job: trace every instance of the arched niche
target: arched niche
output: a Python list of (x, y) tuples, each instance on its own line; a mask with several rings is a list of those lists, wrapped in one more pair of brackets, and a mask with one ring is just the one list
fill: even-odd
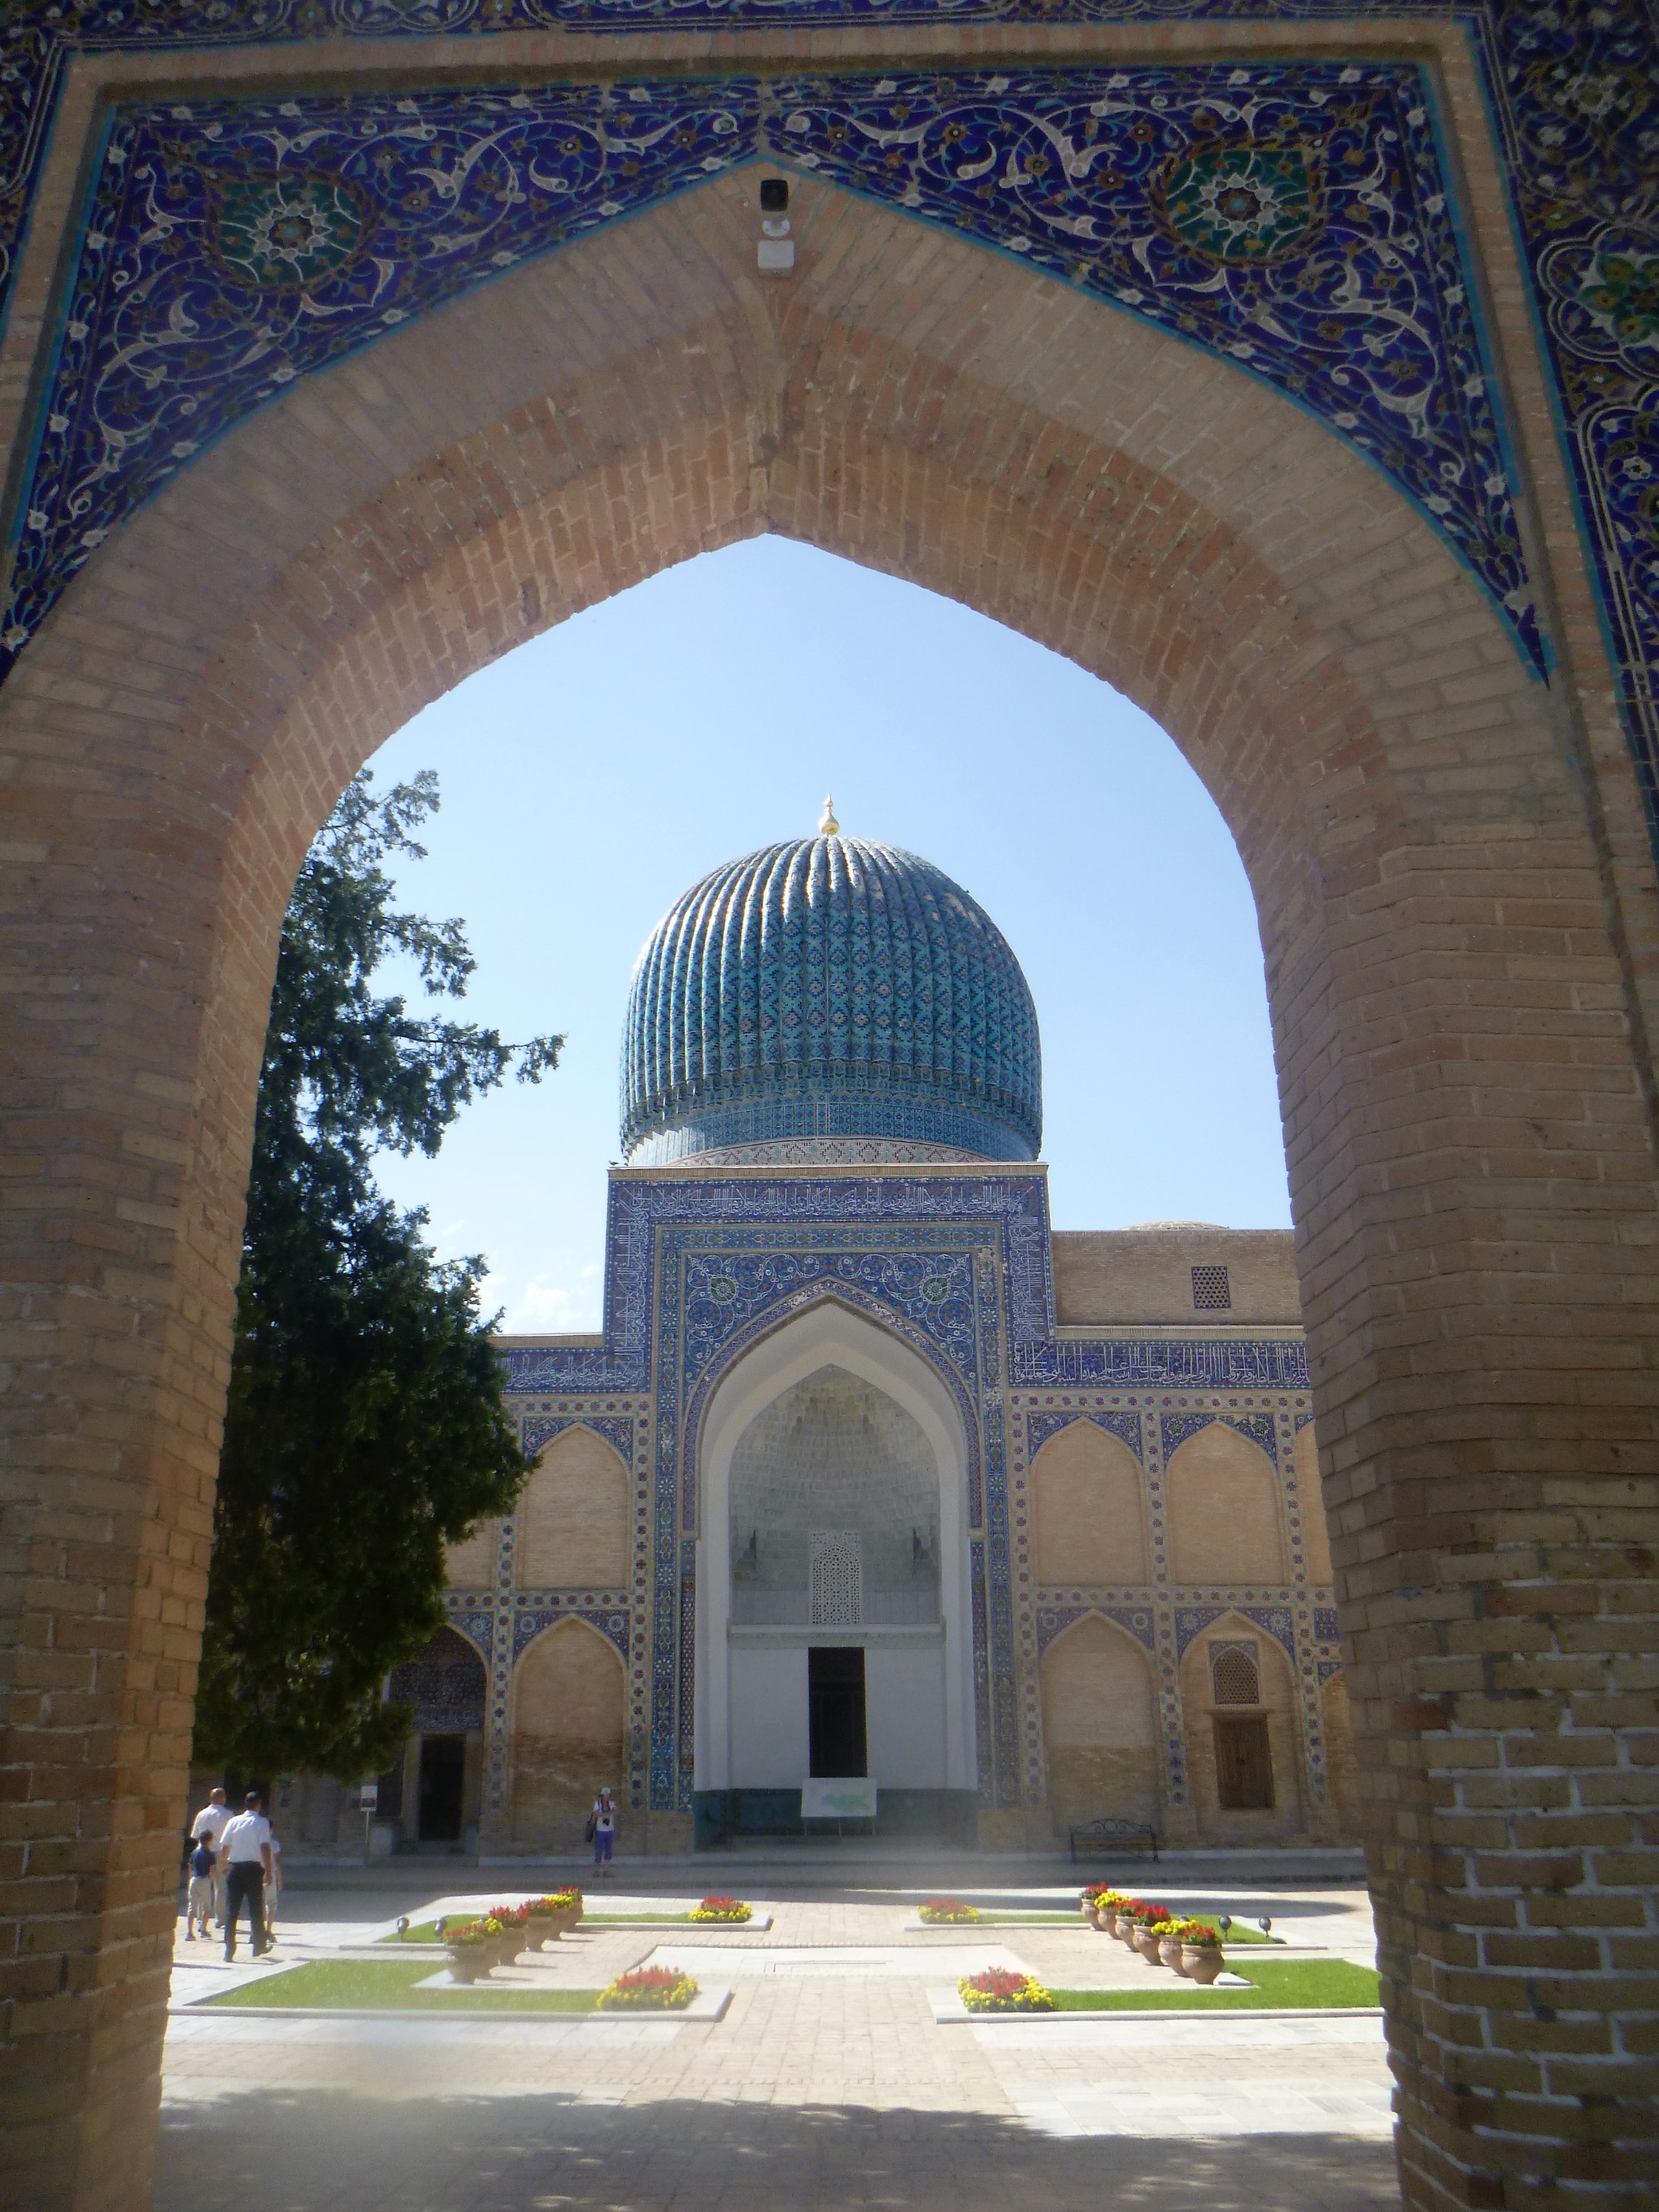
[(611, 1641), (586, 1621), (571, 1618), (546, 1629), (526, 1648), (514, 1674), (512, 1832), (515, 1843), (561, 1850), (580, 1844), (583, 1826), (599, 1788), (608, 1784), (621, 1798), (626, 1778), (625, 1670), (621, 1655)]
[(517, 1505), (516, 1580), (521, 1588), (614, 1589), (625, 1585), (629, 1574), (629, 1478), (623, 1458), (605, 1439), (584, 1424), (562, 1431), (541, 1452)]
[(1295, 1450), (1295, 1464), (1304, 1539), (1304, 1555), (1309, 1579), (1316, 1584), (1328, 1586), (1334, 1582), (1329, 1531), (1324, 1502), (1315, 1425), (1310, 1419), (1297, 1431)]
[(1141, 1584), (1150, 1580), (1144, 1481), (1139, 1464), (1121, 1441), (1085, 1417), (1061, 1428), (1044, 1443), (1031, 1462), (1028, 1480), (1032, 1521), (1032, 1569), (1037, 1584)]
[[(1302, 1832), (1304, 1754), (1301, 1704), (1289, 1657), (1277, 1638), (1241, 1613), (1227, 1612), (1211, 1622), (1189, 1644), (1181, 1662), (1180, 1680), (1190, 1791), (1200, 1838), (1207, 1843), (1240, 1844), (1290, 1837)], [(1224, 1739), (1228, 1729), (1247, 1729), (1264, 1742), (1267, 1803), (1227, 1802), (1230, 1764), (1237, 1779), (1240, 1763), (1236, 1753), (1231, 1760)], [(1257, 1695), (1251, 1700), (1239, 1695), (1239, 1652), (1253, 1660)]]
[[(866, 1648), (870, 1771), (879, 1786), (971, 1790), (978, 1784), (973, 1739), (972, 1651), (967, 1537), (967, 1438), (954, 1397), (939, 1373), (900, 1337), (834, 1299), (824, 1299), (762, 1338), (739, 1358), (710, 1395), (697, 1446), (697, 1645), (696, 1786), (700, 1790), (797, 1786), (805, 1775), (806, 1652), (812, 1640), (857, 1641)], [(733, 1620), (732, 1466), (746, 1433), (790, 1392), (827, 1369), (854, 1380), (890, 1402), (918, 1433), (932, 1462), (937, 1506), (937, 1621), (874, 1624), (842, 1632)]]
[(1059, 1832), (1103, 1814), (1162, 1826), (1157, 1706), (1149, 1656), (1136, 1638), (1099, 1614), (1088, 1613), (1050, 1643), (1040, 1664), (1040, 1686), (1049, 1806)]
[(1218, 1419), (1182, 1441), (1166, 1462), (1165, 1482), (1172, 1577), (1178, 1585), (1278, 1586), (1288, 1580), (1282, 1493), (1275, 1469), (1263, 1450), (1226, 1423)]

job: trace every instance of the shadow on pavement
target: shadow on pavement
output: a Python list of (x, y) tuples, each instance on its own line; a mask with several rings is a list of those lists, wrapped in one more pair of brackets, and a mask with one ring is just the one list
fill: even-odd
[(994, 2116), (946, 2111), (720, 2102), (669, 2097), (623, 2106), (550, 2094), (377, 2101), (331, 2092), (251, 2087), (164, 2107), (155, 2198), (156, 2212), (826, 2212), (827, 2208), (880, 2208), (880, 2212), (1006, 2212), (1019, 2203), (1059, 2212), (1141, 2208), (1162, 2212), (1398, 2212), (1391, 2146), (1353, 2136), (1264, 2136), (1203, 2141), (1099, 2136), (1054, 2139)]

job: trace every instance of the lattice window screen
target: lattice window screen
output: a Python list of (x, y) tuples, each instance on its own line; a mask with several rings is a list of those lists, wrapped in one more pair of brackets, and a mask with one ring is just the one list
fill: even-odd
[(811, 1531), (810, 1560), (810, 1604), (811, 1626), (850, 1626), (860, 1624), (862, 1607), (861, 1540), (859, 1530)]
[(1259, 1667), (1255, 1645), (1243, 1643), (1212, 1644), (1210, 1652), (1214, 1704), (1253, 1706), (1261, 1703)]
[(1224, 1265), (1193, 1266), (1190, 1271), (1194, 1306), (1195, 1310), (1227, 1310), (1231, 1306), (1228, 1267)]

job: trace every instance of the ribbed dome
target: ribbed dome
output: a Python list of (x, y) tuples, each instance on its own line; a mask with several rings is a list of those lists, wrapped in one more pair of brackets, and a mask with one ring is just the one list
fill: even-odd
[(672, 1160), (708, 1150), (815, 1138), (865, 1138), (1002, 1160), (1033, 1158), (1041, 1139), (1041, 1049), (1030, 992), (1007, 943), (976, 902), (934, 866), (904, 851), (834, 833), (774, 845), (719, 868), (678, 900), (643, 948), (633, 979), (623, 1049), (622, 1147), (635, 1165)]

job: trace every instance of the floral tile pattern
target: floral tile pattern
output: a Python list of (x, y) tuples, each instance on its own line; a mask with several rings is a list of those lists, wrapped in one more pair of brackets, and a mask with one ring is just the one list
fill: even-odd
[[(1372, 0), (1372, 17), (1453, 21), (1469, 36), (1481, 67), (1554, 380), (1559, 420), (1618, 680), (1627, 734), (1659, 854), (1659, 326), (1656, 327), (1654, 218), (1659, 181), (1659, 45), (1643, 0), (1566, 8), (1548, 0)], [(283, 43), (327, 36), (410, 39), (566, 27), (592, 30), (845, 21), (915, 22), (1352, 20), (1346, 0), (56, 0), (56, 5), (13, 9), (0, 27), (0, 312), (66, 70), (76, 52)], [(1311, 248), (1322, 179), (1301, 139), (1249, 131), (1192, 153), (1158, 187), (1161, 246), (1218, 256), (1236, 295), (1252, 273), (1276, 298), (1279, 258)], [(365, 204), (347, 181), (319, 186), (306, 201), (296, 173), (269, 203), (233, 185), (216, 213), (222, 268), (281, 298), (283, 282), (343, 276), (361, 246)], [(24, 486), (10, 526), (22, 572), (15, 610), (0, 621), (0, 675), (100, 528), (97, 489), (72, 471), (60, 508)], [(1440, 520), (1497, 593), (1534, 661), (1542, 651), (1519, 574), (1506, 581), (1486, 547), (1470, 550), (1467, 514)], [(1050, 208), (1017, 252), (1060, 251), (1056, 211)], [(951, 170), (953, 206), (917, 210), (952, 222), (973, 216), (958, 165)], [(125, 512), (153, 485), (143, 453)], [(1158, 305), (1176, 329), (1192, 299)], [(1440, 485), (1407, 484), (1414, 497), (1453, 497)], [(1041, 215), (1042, 193), (1022, 191), (1023, 213)], [(27, 541), (40, 530), (52, 533), (50, 558)], [(1254, 346), (1272, 334), (1246, 331), (1238, 342)], [(1318, 392), (1307, 399), (1334, 420)]]

